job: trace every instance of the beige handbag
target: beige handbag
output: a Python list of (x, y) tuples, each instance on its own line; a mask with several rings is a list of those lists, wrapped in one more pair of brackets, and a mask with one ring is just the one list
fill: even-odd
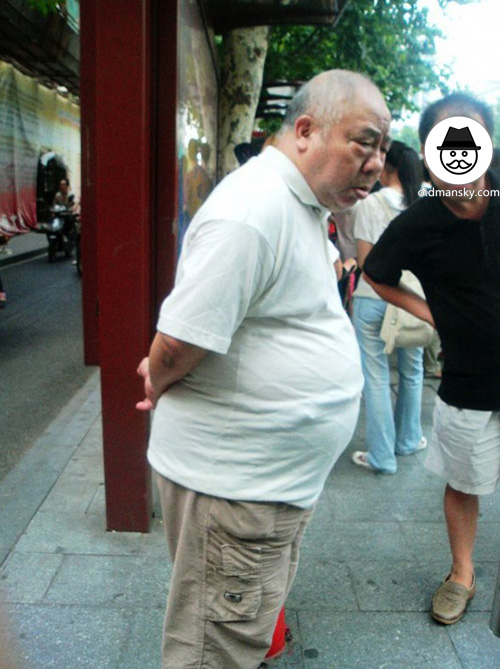
[[(380, 337), (386, 344), (384, 351), (387, 354), (391, 354), (395, 348), (403, 348), (424, 347), (429, 345), (434, 333), (434, 328), (426, 322), (414, 316), (405, 310), (388, 303), (386, 310), (380, 333)], [(420, 296), (425, 298), (424, 292), (420, 283), (413, 273), (407, 270), (403, 270), (401, 282)]]

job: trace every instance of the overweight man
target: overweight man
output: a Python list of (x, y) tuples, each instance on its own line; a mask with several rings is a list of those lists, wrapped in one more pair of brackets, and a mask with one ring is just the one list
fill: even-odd
[(194, 217), (185, 236), (174, 288), (162, 305), (155, 337), (149, 355), (137, 369), (145, 381), (146, 398), (136, 406), (144, 411), (155, 407), (148, 456), (157, 480), (173, 569), (166, 612), (162, 651), (164, 668), (255, 669), (263, 661), (270, 644), (275, 624), (295, 576), (301, 539), (330, 470), (352, 437), (358, 416), (362, 379), (359, 354), (352, 326), (341, 304), (333, 266), (335, 258), (327, 233), (328, 214), (345, 210), (367, 196), (383, 168), (391, 116), (380, 93), (371, 81), (357, 73), (333, 70), (315, 77), (295, 95), (274, 145), (225, 178)]

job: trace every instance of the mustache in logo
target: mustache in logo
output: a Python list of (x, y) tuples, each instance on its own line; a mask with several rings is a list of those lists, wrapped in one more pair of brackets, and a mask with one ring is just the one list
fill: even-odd
[(463, 160), (461, 160), (457, 159), (447, 164), (447, 167), (451, 169), (465, 169), (471, 167), (472, 163), (469, 163)]

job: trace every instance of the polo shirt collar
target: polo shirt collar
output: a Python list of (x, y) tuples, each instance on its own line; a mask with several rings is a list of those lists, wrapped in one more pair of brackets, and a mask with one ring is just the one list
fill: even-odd
[(284, 153), (269, 145), (259, 157), (259, 158), (272, 165), (278, 170), (288, 187), (298, 198), (304, 205), (312, 207), (317, 210), (321, 217), (330, 215), (330, 211), (322, 205), (319, 202), (303, 175), (297, 167)]

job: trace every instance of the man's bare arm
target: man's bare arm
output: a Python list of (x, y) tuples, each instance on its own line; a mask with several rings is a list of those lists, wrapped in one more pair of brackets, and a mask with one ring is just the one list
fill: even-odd
[(144, 378), (146, 398), (135, 406), (140, 410), (151, 410), (156, 404), (159, 398), (166, 390), (193, 370), (208, 354), (208, 350), (181, 341), (167, 335), (157, 332), (152, 344), (149, 357), (142, 360), (137, 370), (138, 374)]
[(434, 321), (431, 312), (427, 303), (424, 299), (410, 289), (401, 285), (395, 287), (384, 284), (377, 283), (371, 279), (363, 272), (364, 278), (373, 288), (378, 295), (384, 300), (411, 313), (411, 314), (435, 327)]

